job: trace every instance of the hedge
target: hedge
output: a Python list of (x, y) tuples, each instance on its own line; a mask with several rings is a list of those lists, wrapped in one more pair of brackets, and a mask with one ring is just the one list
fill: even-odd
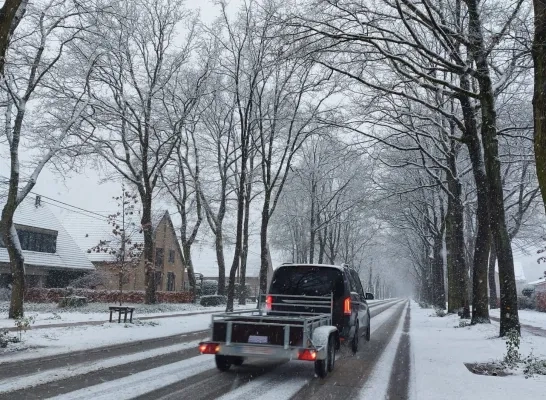
[(539, 311), (546, 312), (546, 292), (537, 292), (536, 295), (536, 309)]
[[(58, 303), (61, 297), (72, 296), (82, 296), (86, 297), (88, 302), (106, 303), (119, 302), (119, 292), (110, 290), (102, 290), (80, 289), (76, 288), (72, 289), (60, 288), (28, 288), (25, 293), (25, 301), (36, 303)], [(193, 299), (191, 292), (156, 292), (157, 296), (158, 303), (191, 303)], [(122, 294), (122, 302), (127, 303), (144, 303), (145, 291), (124, 291)]]

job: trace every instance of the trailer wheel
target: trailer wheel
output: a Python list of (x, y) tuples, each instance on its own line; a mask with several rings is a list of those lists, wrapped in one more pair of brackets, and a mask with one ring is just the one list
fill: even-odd
[(315, 363), (315, 372), (318, 377), (322, 379), (324, 379), (327, 375), (329, 370), (330, 364), (330, 359), (332, 351), (334, 351), (332, 345), (333, 347), (333, 341), (331, 340), (332, 336), (330, 336), (328, 342), (326, 352), (326, 358), (322, 360), (316, 360)]
[(226, 356), (217, 354), (216, 356), (215, 354), (215, 360), (218, 371), (219, 370), (223, 372), (227, 371), (230, 369), (231, 365), (232, 364), (230, 359)]
[(336, 343), (334, 335), (330, 335), (329, 339), (328, 350), (328, 372), (332, 372), (334, 369), (335, 363)]
[(244, 362), (244, 358), (242, 357), (234, 356), (232, 359), (232, 361), (233, 365), (237, 366), (241, 366)]

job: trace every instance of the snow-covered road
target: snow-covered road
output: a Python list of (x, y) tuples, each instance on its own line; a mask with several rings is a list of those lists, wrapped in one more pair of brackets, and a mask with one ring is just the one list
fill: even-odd
[[(368, 343), (361, 341), (360, 352), (354, 357), (347, 351), (340, 352), (334, 372), (323, 381), (314, 377), (313, 367), (311, 363), (296, 361), (286, 363), (263, 360), (253, 360), (226, 373), (221, 373), (215, 369), (213, 357), (198, 355), (196, 348), (196, 337), (189, 334), (178, 343), (165, 339), (165, 346), (156, 341), (153, 349), (145, 342), (132, 348), (116, 352), (116, 348), (96, 354), (80, 352), (72, 360), (65, 355), (58, 358), (50, 357), (50, 363), (41, 365), (39, 360), (19, 363), (18, 371), (12, 370), (5, 379), (0, 379), (0, 399), (32, 399), (36, 398), (79, 399), (113, 399), (117, 400), (134, 398), (149, 399), (212, 399), (219, 398), (226, 399), (253, 398), (281, 400), (285, 399), (326, 398), (330, 399), (369, 398), (364, 384), (368, 378), (381, 382), (392, 374), (389, 362), (393, 355), (386, 354), (380, 372), (373, 369), (392, 340), (399, 341), (402, 318), (405, 312), (407, 302), (402, 300), (392, 300), (387, 302), (376, 302), (370, 306), (372, 317), (372, 340)], [(8, 364), (0, 365), (0, 377), (11, 368)], [(383, 385), (385, 392), (388, 385)]]

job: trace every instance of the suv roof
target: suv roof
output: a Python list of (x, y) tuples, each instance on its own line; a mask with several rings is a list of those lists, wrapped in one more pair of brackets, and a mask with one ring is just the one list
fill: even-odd
[(336, 269), (342, 270), (345, 268), (351, 269), (348, 264), (336, 265), (332, 264), (328, 264), (308, 263), (283, 263), (278, 267), (291, 266), (304, 266), (321, 267), (338, 268)]

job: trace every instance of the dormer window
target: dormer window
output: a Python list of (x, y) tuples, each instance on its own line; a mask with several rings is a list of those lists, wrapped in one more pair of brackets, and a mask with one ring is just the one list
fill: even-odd
[(23, 250), (47, 253), (56, 253), (57, 232), (55, 231), (23, 226), (16, 226), (16, 228), (20, 243)]

